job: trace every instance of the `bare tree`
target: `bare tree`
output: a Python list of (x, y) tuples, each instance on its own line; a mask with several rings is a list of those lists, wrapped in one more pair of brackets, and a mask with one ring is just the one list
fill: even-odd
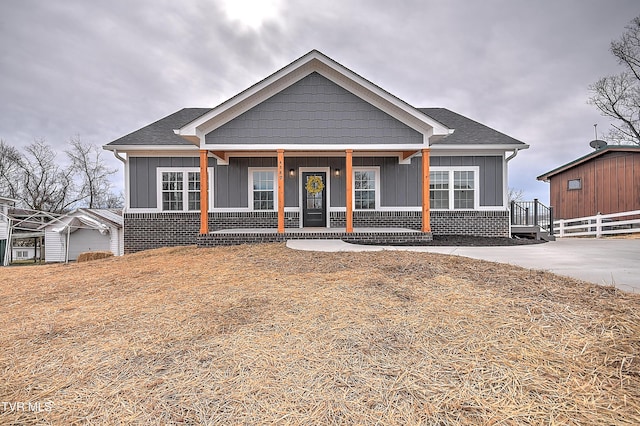
[(613, 142), (624, 143), (640, 144), (640, 15), (626, 26), (626, 30), (620, 39), (611, 43), (610, 50), (617, 59), (619, 64), (623, 66), (624, 71), (617, 75), (604, 77), (588, 87), (592, 94), (588, 102), (598, 108), (604, 116), (615, 119), (618, 123), (612, 125), (613, 129), (609, 132), (609, 137)]
[(42, 139), (38, 139), (25, 148), (26, 154), (18, 164), (21, 171), (21, 195), (19, 199), (25, 203), (30, 209), (54, 212), (63, 212), (82, 199), (77, 196), (73, 177), (74, 171), (72, 167), (61, 167), (56, 162), (56, 152)]
[(508, 188), (508, 197), (509, 203), (522, 201), (524, 200), (524, 191), (521, 189), (512, 188)]
[(108, 168), (104, 163), (101, 156), (103, 152), (95, 146), (87, 143), (82, 142), (78, 135), (69, 141), (70, 149), (65, 152), (71, 161), (71, 166), (77, 174), (80, 182), (80, 193), (88, 208), (102, 208), (111, 207), (114, 203), (114, 197), (111, 191), (110, 175), (116, 174), (117, 170)]
[(59, 164), (56, 153), (51, 146), (45, 143), (44, 139), (38, 139), (24, 149), (24, 153), (0, 140), (0, 195), (16, 199), (30, 209), (60, 213), (76, 207), (85, 206), (92, 208), (112, 208), (121, 207), (123, 198), (121, 194), (113, 194), (109, 177), (116, 172), (103, 164), (100, 150), (94, 146), (82, 142), (78, 136), (70, 140), (70, 149), (66, 151), (69, 165), (64, 166)]
[(0, 139), (0, 195), (15, 199), (17, 199), (21, 192), (20, 183), (22, 155), (17, 149), (5, 143), (5, 141)]

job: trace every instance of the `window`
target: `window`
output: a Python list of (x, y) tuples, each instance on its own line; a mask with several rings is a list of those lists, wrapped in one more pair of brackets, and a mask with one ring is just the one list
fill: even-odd
[(568, 180), (568, 190), (578, 190), (582, 189), (581, 180), (582, 179), (570, 179), (572, 180)]
[(252, 183), (251, 186), (252, 190), (251, 195), (251, 199), (253, 210), (274, 210), (275, 206), (275, 190), (276, 186), (275, 181), (275, 170), (251, 170), (250, 175)]
[(183, 210), (183, 172), (162, 172), (162, 210), (164, 211)]
[(430, 206), (434, 209), (449, 209), (449, 171), (432, 171), (430, 174)]
[(376, 209), (376, 192), (377, 188), (376, 181), (376, 170), (356, 170), (354, 173), (354, 208), (357, 210), (372, 209)]
[(478, 168), (471, 169), (465, 168), (451, 168), (448, 170), (444, 170), (434, 167), (430, 172), (430, 206), (434, 209), (473, 209), (477, 207), (478, 203), (478, 194), (476, 188), (476, 178), (478, 174)]
[(185, 168), (183, 169), (165, 168), (163, 169), (158, 169), (158, 178), (160, 182), (160, 193), (159, 206), (162, 211), (200, 211), (200, 193), (201, 185), (199, 168)]
[(17, 250), (16, 253), (16, 259), (27, 259), (28, 257), (28, 251), (26, 250)]
[(200, 172), (188, 172), (188, 210), (200, 210)]
[(453, 171), (454, 179), (454, 209), (474, 209), (474, 171)]

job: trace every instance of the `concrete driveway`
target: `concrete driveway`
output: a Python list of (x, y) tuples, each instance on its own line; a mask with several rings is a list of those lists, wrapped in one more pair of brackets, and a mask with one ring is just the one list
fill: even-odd
[(532, 245), (491, 247), (455, 247), (433, 246), (411, 247), (371, 246), (349, 244), (338, 240), (288, 240), (287, 246), (294, 249), (317, 251), (366, 251), (389, 250), (405, 250), (455, 255), (521, 266), (529, 269), (544, 270), (598, 284), (613, 285), (622, 290), (633, 292), (640, 292), (640, 239), (602, 239), (562, 238), (554, 242)]

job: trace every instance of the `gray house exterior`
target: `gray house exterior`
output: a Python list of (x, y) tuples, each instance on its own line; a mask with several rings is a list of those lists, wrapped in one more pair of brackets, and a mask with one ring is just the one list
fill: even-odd
[(191, 244), (210, 245), (260, 241), (281, 241), (289, 238), (326, 236), (352, 241), (402, 242), (430, 240), (433, 234), (459, 234), (505, 237), (510, 235), (507, 195), (508, 160), (526, 144), (445, 108), (414, 108), (317, 51), (313, 51), (215, 108), (186, 108), (106, 145), (125, 164), (124, 252), (130, 252), (163, 246)]

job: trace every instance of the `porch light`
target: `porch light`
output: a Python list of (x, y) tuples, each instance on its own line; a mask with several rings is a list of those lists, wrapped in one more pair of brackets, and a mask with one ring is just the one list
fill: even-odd
[(294, 170), (293, 168), (289, 170), (289, 177), (293, 178), (295, 175), (295, 168)]
[(338, 168), (337, 167), (334, 171), (334, 175), (335, 177), (339, 177), (341, 174), (341, 170)]

